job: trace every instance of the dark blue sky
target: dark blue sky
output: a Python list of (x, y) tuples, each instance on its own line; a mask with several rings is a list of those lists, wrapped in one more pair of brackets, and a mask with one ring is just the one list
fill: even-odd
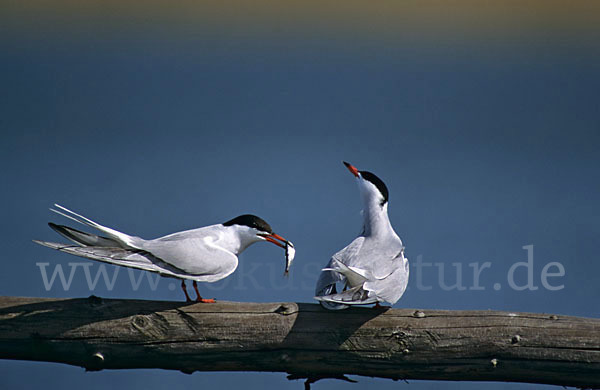
[[(487, 31), (485, 37), (448, 36), (443, 29), (426, 36), (402, 31), (368, 31), (369, 21), (360, 20), (360, 30), (324, 28), (309, 32), (307, 25), (262, 24), (250, 19), (252, 33), (244, 34), (240, 25), (217, 20), (207, 26), (182, 25), (172, 31), (161, 24), (155, 29), (141, 22), (119, 24), (117, 16), (100, 7), (94, 23), (65, 11), (60, 17), (35, 16), (13, 5), (0, 39), (0, 111), (2, 180), (4, 271), (0, 275), (0, 295), (80, 298), (92, 294), (107, 297), (180, 300), (183, 294), (163, 278), (153, 290), (146, 279), (135, 291), (126, 270), (120, 270), (111, 289), (101, 279), (91, 291), (82, 266), (75, 269), (71, 287), (65, 291), (58, 281), (47, 291), (37, 263), (48, 263), (49, 273), (58, 264), (69, 274), (71, 262), (91, 262), (34, 245), (30, 239), (60, 240), (46, 225), (47, 221), (68, 222), (47, 211), (55, 201), (104, 224), (146, 238), (224, 221), (242, 213), (254, 213), (266, 219), (277, 232), (295, 243), (298, 253), (289, 279), (283, 279), (284, 254), (276, 247), (259, 243), (241, 255), (241, 267), (228, 279), (200, 289), (208, 297), (240, 301), (311, 301), (319, 269), (361, 231), (360, 200), (354, 180), (341, 163), (342, 158), (383, 178), (390, 191), (390, 219), (406, 246), (406, 253), (413, 266), (409, 289), (395, 307), (450, 309), (493, 309), (597, 316), (598, 274), (600, 270), (595, 244), (600, 237), (599, 217), (600, 51), (588, 35), (571, 34), (571, 29), (529, 30), (522, 35)], [(197, 373), (191, 376), (161, 370), (85, 373), (82, 369), (52, 364), (0, 361), (0, 382), (3, 388), (64, 387), (102, 388), (115, 383), (145, 390), (170, 386), (214, 386), (220, 382), (253, 389), (268, 386), (299, 388), (300, 383), (287, 383), (283, 374)], [(539, 289), (518, 291), (510, 288), (507, 277), (512, 264), (528, 260), (523, 246), (534, 245), (533, 282)], [(542, 269), (549, 262), (560, 262), (566, 275), (547, 279), (552, 286), (565, 285), (553, 292), (542, 286)], [(392, 381), (359, 378), (362, 386), (389, 388), (400, 386)], [(442, 266), (445, 286), (455, 284), (458, 266), (466, 290), (444, 289), (438, 278)], [(473, 267), (487, 262), (491, 265), (480, 273), (479, 290), (473, 290)], [(415, 262), (436, 263), (419, 271), (427, 291), (417, 285)], [(350, 388), (350, 384), (325, 381), (314, 385), (318, 389)], [(528, 282), (524, 266), (514, 272), (517, 286)], [(432, 382), (411, 382), (411, 387), (428, 388), (439, 385)], [(476, 384), (449, 384), (448, 388), (476, 388)], [(99, 264), (91, 263), (91, 276), (95, 277)], [(510, 385), (514, 389), (538, 386)], [(97, 21), (109, 17), (107, 26)]]

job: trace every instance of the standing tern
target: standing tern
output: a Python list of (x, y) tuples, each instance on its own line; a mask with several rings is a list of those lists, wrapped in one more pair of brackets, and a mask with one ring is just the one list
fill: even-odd
[[(409, 274), (408, 259), (404, 257), (404, 247), (401, 240), (392, 227), (388, 215), (388, 188), (373, 172), (361, 171), (345, 161), (344, 164), (357, 180), (364, 207), (362, 212), (364, 221), (362, 233), (346, 247), (333, 255), (326, 268), (322, 270), (315, 289), (316, 298), (325, 308), (333, 310), (344, 309), (352, 305), (376, 304), (378, 307), (380, 302), (396, 303), (403, 294), (407, 286)], [(344, 291), (338, 292), (336, 286), (337, 282), (344, 283)]]
[(223, 223), (175, 233), (159, 238), (148, 240), (126, 234), (101, 225), (62, 206), (55, 204), (56, 209), (50, 209), (54, 212), (79, 223), (95, 228), (106, 236), (101, 236), (80, 231), (67, 226), (48, 223), (51, 228), (77, 245), (72, 245), (34, 240), (37, 243), (66, 253), (116, 265), (154, 272), (164, 276), (182, 279), (181, 285), (187, 301), (191, 301), (186, 288), (185, 279), (192, 280), (197, 296), (196, 302), (214, 302), (214, 299), (203, 299), (198, 292), (197, 282), (214, 282), (229, 276), (238, 266), (238, 255), (252, 244), (261, 241), (268, 241), (286, 250), (286, 275), (293, 260), (294, 252), (293, 244), (274, 232), (267, 222), (254, 215), (242, 215)]

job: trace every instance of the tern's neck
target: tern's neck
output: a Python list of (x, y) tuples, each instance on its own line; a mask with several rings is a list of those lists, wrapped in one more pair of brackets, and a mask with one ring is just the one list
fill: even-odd
[(386, 202), (382, 207), (378, 202), (367, 202), (363, 210), (364, 226), (364, 236), (385, 236), (391, 234), (395, 234), (389, 220)]
[(224, 227), (222, 236), (218, 243), (220, 247), (236, 255), (236, 256), (241, 253), (249, 246), (254, 243), (259, 241), (255, 235), (249, 234), (242, 229), (237, 228), (233, 227)]

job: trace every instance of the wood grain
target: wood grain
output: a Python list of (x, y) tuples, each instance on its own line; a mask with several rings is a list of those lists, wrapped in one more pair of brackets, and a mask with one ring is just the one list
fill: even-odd
[(296, 303), (253, 303), (219, 302), (215, 304), (92, 298), (83, 299), (60, 299), (0, 297), (0, 358), (67, 363), (91, 370), (145, 368), (173, 369), (189, 373), (196, 371), (262, 371), (287, 372), (296, 377), (339, 377), (344, 374), (401, 379), (501, 381), (539, 383), (600, 389), (600, 320), (557, 315), (492, 311), (448, 311), (438, 310), (353, 308), (341, 311), (326, 311), (316, 304)]

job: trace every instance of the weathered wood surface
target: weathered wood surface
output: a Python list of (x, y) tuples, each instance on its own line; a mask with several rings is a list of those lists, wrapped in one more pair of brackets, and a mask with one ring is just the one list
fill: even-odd
[(0, 297), (0, 358), (58, 362), (84, 367), (89, 370), (143, 368), (172, 369), (190, 373), (194, 371), (278, 371), (313, 378), (351, 374), (398, 379), (461, 380), (526, 382), (595, 388), (600, 388), (600, 320), (556, 315), (486, 311), (458, 311), (356, 308), (340, 311), (327, 311), (315, 304), (293, 303), (246, 303), (220, 302), (213, 304), (91, 298), (81, 299), (55, 299)]

